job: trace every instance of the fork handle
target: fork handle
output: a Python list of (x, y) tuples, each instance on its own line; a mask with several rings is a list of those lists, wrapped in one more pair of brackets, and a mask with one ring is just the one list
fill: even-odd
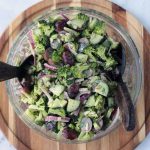
[(0, 82), (3, 81), (8, 80), (13, 78), (18, 77), (19, 73), (19, 67), (13, 66), (6, 63), (0, 61)]
[(126, 85), (123, 81), (122, 77), (121, 77), (118, 83), (118, 87), (116, 88), (118, 88), (116, 94), (117, 98), (116, 96), (117, 102), (118, 103), (122, 116), (122, 118), (124, 126), (127, 131), (131, 131), (134, 130), (136, 121), (135, 112), (134, 106), (132, 100), (128, 89)]

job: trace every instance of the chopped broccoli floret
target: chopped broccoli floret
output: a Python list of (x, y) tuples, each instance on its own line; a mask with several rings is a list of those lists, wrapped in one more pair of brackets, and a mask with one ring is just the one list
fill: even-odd
[(107, 59), (106, 54), (106, 47), (105, 47), (101, 45), (96, 49), (96, 53), (102, 60), (106, 60)]
[(100, 21), (96, 18), (90, 17), (88, 27), (91, 29), (89, 30), (93, 30), (98, 23)]
[(90, 38), (91, 37), (91, 33), (89, 29), (85, 29), (84, 31), (83, 29), (82, 36), (85, 37)]
[(80, 54), (82, 53), (76, 55), (76, 59), (77, 61), (82, 63), (86, 63), (88, 58), (88, 55), (84, 54)]
[(66, 77), (70, 75), (70, 68), (67, 66), (61, 66), (63, 67), (58, 68), (57, 72), (58, 78), (63, 78), (61, 77), (66, 78), (68, 78)]
[(40, 112), (38, 116), (36, 117), (34, 121), (35, 121), (35, 123), (41, 126), (44, 124), (44, 119), (41, 112)]
[(50, 34), (55, 30), (53, 25), (48, 23), (48, 22), (44, 20), (40, 20), (38, 23), (39, 30), (40, 29), (43, 31), (44, 35), (48, 36), (52, 35)]
[(58, 84), (53, 86), (50, 88), (50, 90), (54, 95), (58, 96), (64, 91), (65, 87), (62, 85)]
[(103, 97), (100, 95), (96, 98), (95, 107), (97, 110), (102, 110), (104, 107), (105, 101), (104, 97)]
[(53, 51), (52, 56), (52, 60), (55, 64), (56, 63), (60, 62), (62, 58), (61, 57), (58, 52), (59, 51), (54, 50), (56, 51)]
[(84, 76), (85, 76), (83, 72), (89, 68), (89, 65), (83, 64), (79, 64), (81, 63), (77, 64), (76, 65), (71, 67), (71, 71), (74, 77), (77, 78), (84, 78)]
[(52, 26), (46, 25), (48, 26), (44, 26), (43, 29), (44, 33), (46, 36), (50, 36), (50, 34), (54, 31), (54, 27)]
[(80, 13), (78, 14), (72, 19), (67, 22), (68, 25), (74, 29), (80, 29), (85, 28), (86, 24), (89, 19), (89, 17), (87, 15)]
[(72, 29), (65, 27), (64, 26), (64, 30), (70, 33), (76, 37), (79, 36), (79, 33)]
[(35, 100), (36, 101), (32, 95), (27, 93), (23, 91), (22, 90), (23, 97), (24, 95), (24, 101), (26, 97), (26, 102), (29, 104), (34, 104)]
[(80, 112), (77, 123), (76, 122), (75, 130), (79, 132), (81, 131), (81, 127), (80, 126), (82, 119), (84, 116), (83, 112)]
[(113, 57), (108, 57), (106, 60), (106, 62), (104, 68), (107, 70), (112, 70), (115, 65), (116, 67), (117, 63)]
[(24, 113), (32, 120), (34, 121), (36, 117), (33, 112), (29, 109), (27, 109)]
[(68, 32), (62, 32), (58, 35), (60, 35), (60, 39), (64, 42), (70, 42), (74, 41), (74, 35)]
[(99, 22), (95, 25), (93, 32), (100, 35), (104, 35), (106, 31), (106, 27), (105, 22), (101, 21), (97, 21)]
[(65, 110), (61, 108), (62, 109), (58, 108), (60, 109), (55, 109), (49, 108), (48, 113), (51, 114), (60, 115), (58, 116), (65, 117), (66, 115)]
[(95, 45), (102, 41), (103, 37), (104, 36), (94, 33), (91, 34), (90, 43), (94, 45)]
[(55, 99), (55, 100), (48, 103), (48, 106), (51, 108), (63, 108), (67, 103), (67, 101), (65, 100)]
[(40, 97), (40, 98), (36, 103), (37, 106), (43, 106), (45, 103), (44, 98)]
[(88, 55), (90, 59), (91, 58), (95, 63), (96, 61), (96, 57), (92, 54), (96, 52), (94, 48), (91, 46), (89, 46), (84, 49), (84, 53)]
[(44, 77), (42, 79), (44, 85), (46, 85), (44, 86), (48, 88), (51, 84), (50, 82), (50, 78), (46, 77)]
[(108, 38), (108, 39), (111, 43), (111, 48), (114, 49), (118, 47), (119, 43), (120, 42), (117, 42), (113, 39), (112, 38)]
[(96, 112), (91, 109), (90, 109), (86, 111), (85, 110), (84, 114), (86, 117), (93, 118), (98, 118), (98, 116)]
[(79, 136), (78, 135), (78, 140), (85, 141), (90, 140), (94, 135), (95, 134), (91, 131), (89, 132), (81, 132)]
[(35, 51), (40, 54), (44, 53), (45, 50), (45, 46), (43, 44), (37, 43), (36, 42), (36, 47)]

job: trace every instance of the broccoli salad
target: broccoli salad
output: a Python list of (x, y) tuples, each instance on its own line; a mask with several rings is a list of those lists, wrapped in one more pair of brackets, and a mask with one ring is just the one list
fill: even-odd
[(22, 81), (21, 101), (27, 106), (25, 113), (33, 122), (40, 126), (45, 128), (49, 132), (55, 132), (59, 137), (71, 140), (81, 140), (83, 141), (92, 139), (97, 133), (106, 130), (113, 120), (117, 109), (117, 106), (115, 100), (115, 91), (118, 83), (111, 79), (107, 74), (113, 71), (119, 63), (119, 62), (115, 54), (120, 43), (109, 37), (106, 31), (106, 26), (105, 22), (96, 18), (88, 16), (82, 13), (78, 13), (71, 16), (60, 15), (47, 19), (39, 20), (35, 29), (32, 30), (32, 34), (30, 38), (30, 42), (34, 49), (34, 64), (30, 67), (29, 71), (33, 79), (33, 84), (27, 80)]

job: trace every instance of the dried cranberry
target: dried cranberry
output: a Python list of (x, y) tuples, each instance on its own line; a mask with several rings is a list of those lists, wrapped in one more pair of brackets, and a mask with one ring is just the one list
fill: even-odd
[(75, 64), (75, 60), (73, 55), (70, 51), (67, 51), (63, 52), (63, 61), (65, 64), (69, 64), (71, 66)]
[(88, 99), (90, 95), (91, 94), (88, 93), (84, 94), (80, 96), (80, 100), (83, 101)]
[(63, 132), (62, 130), (62, 135), (67, 139), (68, 139), (72, 140), (77, 138), (77, 136), (78, 136), (76, 131), (70, 128), (64, 128)]
[(67, 22), (64, 18), (63, 20), (57, 21), (55, 24), (55, 30), (58, 32), (63, 31), (64, 27), (66, 26)]
[(78, 83), (74, 83), (69, 87), (68, 92), (68, 94), (70, 98), (75, 98), (79, 92), (79, 84)]

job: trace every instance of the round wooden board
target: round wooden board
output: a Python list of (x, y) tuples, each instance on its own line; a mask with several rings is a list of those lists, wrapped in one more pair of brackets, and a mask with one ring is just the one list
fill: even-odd
[(10, 47), (11, 47), (17, 35), (26, 24), (30, 22), (36, 17), (43, 12), (48, 9), (54, 9), (62, 7), (71, 6), (75, 6), (84, 7), (97, 10), (106, 14), (114, 19), (122, 25), (129, 33), (136, 45), (139, 51), (143, 68), (143, 83), (136, 107), (137, 121), (137, 125), (136, 129), (132, 132), (126, 132), (121, 124), (117, 129), (106, 136), (98, 140), (84, 144), (68, 144), (60, 143), (53, 141), (47, 139), (37, 133), (33, 130), (29, 129), (17, 116), (14, 112), (12, 107), (9, 102), (6, 90), (5, 83), (0, 83), (0, 127), (10, 142), (19, 150), (31, 150), (29, 149), (38, 150), (94, 150), (116, 150), (120, 149), (131, 150), (143, 140), (150, 129), (148, 125), (150, 122), (149, 112), (150, 110), (150, 79), (149, 75), (150, 71), (150, 35), (140, 23), (129, 13), (120, 7), (112, 3), (105, 0), (68, 0), (44, 0), (25, 11), (19, 16), (15, 20), (6, 30), (0, 39), (0, 60), (5, 62)]

